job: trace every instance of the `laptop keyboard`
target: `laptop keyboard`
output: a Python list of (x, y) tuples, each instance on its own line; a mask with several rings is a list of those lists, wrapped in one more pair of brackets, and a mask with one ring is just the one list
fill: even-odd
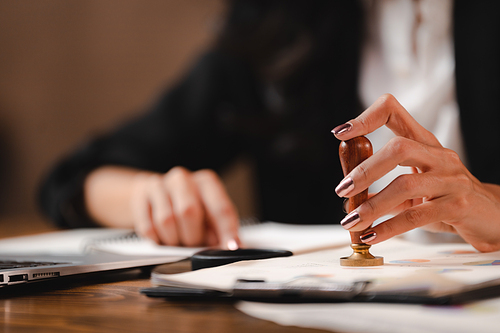
[(0, 260), (0, 269), (4, 269), (23, 268), (30, 267), (49, 266), (61, 264), (65, 264), (66, 263), (58, 262), (53, 262), (31, 261), (18, 261)]

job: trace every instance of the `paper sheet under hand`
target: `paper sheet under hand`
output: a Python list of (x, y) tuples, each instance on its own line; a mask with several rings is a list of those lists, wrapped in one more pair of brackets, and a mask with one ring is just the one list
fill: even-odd
[[(348, 255), (353, 251), (348, 247), (312, 252), (285, 258), (275, 258), (263, 260), (238, 262), (223, 266), (177, 274), (153, 275), (153, 283), (161, 285), (211, 289), (223, 291), (230, 291), (238, 279), (263, 280), (271, 282), (282, 282), (306, 276), (329, 278), (332, 282), (345, 283), (350, 283), (369, 280), (374, 282), (372, 286), (379, 286), (384, 290), (395, 287), (399, 290), (412, 290), (416, 288), (427, 287), (432, 289), (437, 280), (437, 288), (441, 288), (442, 280), (449, 280), (448, 286), (454, 289), (493, 280), (500, 278), (500, 252), (480, 253), (468, 244), (446, 244), (424, 245), (396, 239), (392, 239), (372, 247), (372, 254), (384, 257), (385, 262), (383, 266), (367, 267), (340, 267), (340, 257)], [(426, 277), (418, 286), (414, 286), (415, 276)], [(409, 281), (409, 285), (405, 285), (404, 281)], [(445, 290), (449, 292), (454, 290)]]
[(339, 225), (298, 225), (270, 222), (253, 225), (240, 228), (240, 238), (245, 248), (267, 248), (288, 250), (296, 254), (341, 246), (342, 245), (350, 244), (350, 237), (349, 233)]

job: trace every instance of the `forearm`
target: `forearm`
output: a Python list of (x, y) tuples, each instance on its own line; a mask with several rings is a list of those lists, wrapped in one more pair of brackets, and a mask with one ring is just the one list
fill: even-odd
[(103, 226), (133, 228), (133, 216), (131, 206), (131, 196), (133, 192), (135, 181), (142, 174), (146, 174), (146, 172), (137, 169), (115, 166), (103, 166), (90, 173), (86, 178), (84, 184), (84, 202), (87, 212), (92, 219)]

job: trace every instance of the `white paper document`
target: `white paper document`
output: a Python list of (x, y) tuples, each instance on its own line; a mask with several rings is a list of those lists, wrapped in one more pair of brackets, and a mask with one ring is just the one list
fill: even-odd
[(433, 306), (402, 304), (359, 303), (317, 304), (281, 304), (242, 302), (236, 304), (236, 308), (249, 315), (258, 318), (271, 321), (281, 325), (320, 329), (348, 333), (441, 333), (469, 333), (473, 332), (490, 333), (498, 333), (500, 329), (500, 298), (490, 299), (459, 306)]
[(328, 248), (333, 248), (351, 243), (350, 242), (350, 237), (348, 232), (339, 225), (297, 225), (272, 222), (251, 225), (240, 228), (239, 235), (244, 247), (249, 248), (264, 248), (281, 249), (291, 251), (296, 254), (315, 251)]

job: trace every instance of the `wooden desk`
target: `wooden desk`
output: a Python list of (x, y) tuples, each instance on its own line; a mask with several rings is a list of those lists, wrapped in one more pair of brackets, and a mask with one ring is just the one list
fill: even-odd
[[(54, 283), (33, 284), (22, 290), (16, 288), (12, 290), (0, 289), (0, 305), (3, 315), (0, 319), (0, 331), (7, 332), (124, 332), (175, 332), (218, 333), (233, 332), (244, 333), (287, 332), (291, 333), (306, 332), (322, 332), (317, 330), (281, 326), (247, 316), (234, 308), (232, 304), (212, 302), (169, 302), (162, 299), (149, 298), (139, 293), (140, 288), (150, 286), (148, 273), (140, 270), (129, 271), (103, 275), (93, 275), (83, 278)], [(54, 230), (49, 224), (36, 217), (15, 217), (7, 219), (0, 219), (0, 236), (5, 237)], [(169, 265), (172, 273), (188, 270), (190, 266), (186, 261)]]

